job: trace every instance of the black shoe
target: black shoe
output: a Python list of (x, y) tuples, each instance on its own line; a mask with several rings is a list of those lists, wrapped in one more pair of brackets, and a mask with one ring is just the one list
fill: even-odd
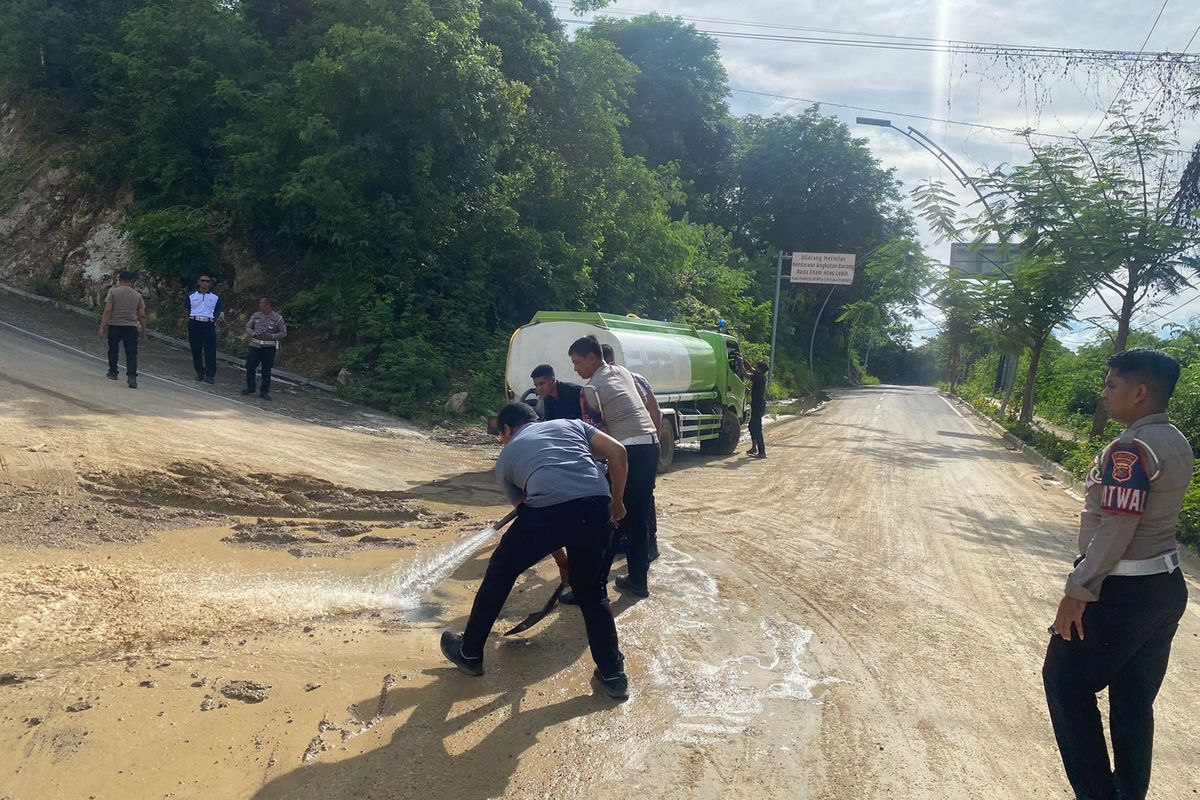
[(138, 388), (137, 380), (135, 376), (131, 376), (127, 378), (127, 384), (129, 388), (134, 389)]
[(259, 395), (262, 400), (271, 401), (272, 399), (269, 393), (264, 392)]
[(628, 689), (628, 678), (623, 672), (619, 672), (610, 677), (603, 677), (598, 668), (593, 671), (592, 679), (599, 687), (604, 694), (613, 699), (622, 700), (629, 698)]
[(249, 396), (254, 394), (256, 390), (250, 389), (243, 389), (240, 394), (244, 396)]
[(215, 378), (213, 377), (204, 377), (203, 380), (206, 383), (211, 384), (215, 384)]
[(468, 657), (462, 653), (462, 637), (449, 631), (443, 631), (440, 641), (440, 647), (442, 652), (450, 661), (454, 663), (461, 672), (471, 676), (482, 676), (484, 672), (482, 656), (478, 657)]
[(205, 378), (203, 374), (197, 374), (195, 378), (196, 383), (197, 382), (201, 382), (205, 380)]
[(642, 598), (648, 598), (650, 594), (648, 587), (644, 584), (636, 584), (627, 576), (618, 576), (615, 580), (615, 584), (618, 590), (630, 593)]
[(655, 548), (648, 553), (648, 563), (651, 563), (659, 559), (660, 555), (659, 549)]
[(107, 378), (114, 381), (118, 379), (118, 374), (116, 371), (106, 373)]
[(566, 590), (559, 598), (558, 602), (561, 604), (574, 606), (578, 605), (578, 601), (572, 590)]

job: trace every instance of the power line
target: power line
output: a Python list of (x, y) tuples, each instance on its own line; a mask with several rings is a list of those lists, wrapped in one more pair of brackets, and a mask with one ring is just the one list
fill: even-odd
[[(1011, 44), (966, 40), (951, 40), (922, 37), (792, 25), (716, 17), (706, 17), (682, 14), (663, 15), (687, 21), (784, 31), (830, 34), (842, 37), (859, 37), (832, 39), (821, 37), (701, 30), (705, 33), (733, 38), (764, 38), (781, 41), (796, 41), (907, 50), (913, 49), (932, 52), (959, 52), (978, 53), (984, 51), (997, 54), (1055, 58), (1099, 58), (1105, 60), (1155, 61), (1182, 54), (1164, 53), (1149, 53), (1128, 51)], [(642, 16), (653, 12), (607, 8), (600, 14), (630, 17)], [(563, 22), (589, 26), (592, 21), (563, 18)], [(555, 8), (563, 10), (569, 7), (559, 4)]]
[[(1078, 142), (1078, 137), (1070, 135), (1055, 134), (1029, 130), (1008, 128), (982, 123), (976, 123), (880, 109), (781, 94), (731, 87), (729, 91), (833, 107), (926, 121), (976, 128), (1021, 136), (1028, 135)], [(1187, 153), (1191, 151), (1179, 149), (1164, 149), (1168, 152)]]
[[(1129, 80), (1130, 74), (1126, 73), (1116, 93), (1090, 137), (1094, 138), (1112, 110)], [(1141, 54), (1144, 50), (1150, 39), (1170, 0), (1164, 0), (1157, 15), (1138, 52)], [(1183, 48), (1186, 52), (1187, 47)]]

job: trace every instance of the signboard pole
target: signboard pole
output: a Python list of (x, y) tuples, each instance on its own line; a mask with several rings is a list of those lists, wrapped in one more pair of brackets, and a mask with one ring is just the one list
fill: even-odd
[(775, 278), (775, 293), (772, 320), (771, 338), (769, 356), (769, 367), (767, 379), (768, 386), (774, 375), (774, 362), (781, 287), (781, 283), (783, 279), (783, 261), (784, 251), (778, 250), (777, 267)]
[(821, 317), (825, 308), (837, 286), (835, 283), (830, 289), (818, 313), (810, 340), (810, 350), (809, 365), (810, 371), (815, 381), (814, 358), (815, 340)]

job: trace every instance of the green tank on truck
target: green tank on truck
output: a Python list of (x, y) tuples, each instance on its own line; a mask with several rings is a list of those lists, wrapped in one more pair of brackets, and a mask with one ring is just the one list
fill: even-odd
[(560, 381), (579, 381), (567, 352), (571, 343), (582, 336), (593, 335), (602, 343), (612, 345), (617, 363), (646, 377), (664, 414), (660, 429), (661, 451), (660, 472), (672, 463), (676, 443), (699, 442), (702, 453), (732, 454), (738, 446), (742, 425), (747, 419), (746, 390), (739, 344), (735, 338), (720, 332), (700, 330), (690, 325), (594, 312), (539, 311), (528, 324), (516, 329), (510, 340), (506, 368), (506, 389), (509, 399), (529, 401), (535, 394), (530, 374), (537, 365), (550, 363)]

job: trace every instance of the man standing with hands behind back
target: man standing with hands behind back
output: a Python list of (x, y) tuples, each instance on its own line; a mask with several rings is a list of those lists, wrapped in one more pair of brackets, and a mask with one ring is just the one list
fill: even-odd
[(197, 290), (189, 295), (184, 302), (188, 317), (188, 337), (191, 349), (196, 376), (195, 380), (211, 384), (215, 383), (216, 362), (216, 338), (215, 323), (222, 310), (219, 296), (212, 291), (212, 278), (207, 274), (201, 274), (197, 280)]
[[(1188, 602), (1175, 536), (1176, 524), (1193, 471), (1194, 455), (1186, 438), (1168, 421), (1167, 406), (1181, 371), (1177, 361), (1162, 351), (1135, 348), (1112, 356), (1101, 397), (1111, 418), (1127, 428), (1097, 456), (1088, 475), (1078, 541), (1081, 554), (1065, 584), (1044, 663), (1043, 678), (1053, 728), (1068, 779), (1078, 797), (1093, 800), (1139, 800), (1146, 797), (1150, 780), (1154, 724), (1153, 704), (1166, 672), (1173, 637)], [(1110, 729), (1115, 764), (1111, 766), (1095, 695), (1107, 687), (1109, 691)]]
[(147, 321), (145, 302), (141, 294), (131, 286), (135, 277), (131, 272), (123, 270), (118, 273), (118, 285), (110, 289), (107, 295), (99, 331), (102, 337), (107, 336), (108, 344), (108, 367), (107, 378), (117, 381), (119, 348), (123, 345), (125, 351), (127, 371), (127, 385), (131, 388), (137, 388), (138, 338), (145, 338)]

